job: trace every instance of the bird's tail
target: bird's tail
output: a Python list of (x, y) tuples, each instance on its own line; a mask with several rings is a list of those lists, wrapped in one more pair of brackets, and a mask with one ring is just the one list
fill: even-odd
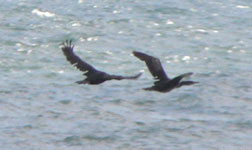
[(153, 91), (154, 90), (153, 87), (149, 87), (147, 88), (143, 88), (143, 90), (149, 91)]
[(174, 83), (172, 84), (177, 85), (184, 77), (188, 77), (192, 75), (194, 73), (191, 72), (187, 72), (189, 73), (185, 73), (174, 78), (169, 82)]
[(126, 76), (125, 79), (137, 79), (143, 74), (141, 73), (136, 74), (138, 75), (132, 76)]
[(81, 84), (88, 84), (88, 81), (84, 80), (80, 80), (82, 81), (76, 81), (76, 83)]
[(191, 72), (187, 72), (189, 73), (185, 73), (178, 76), (173, 79), (177, 79), (180, 80), (186, 77), (188, 77), (192, 75), (194, 73)]
[(181, 83), (180, 81), (180, 86), (187, 85), (199, 84), (198, 83), (200, 82), (190, 81), (182, 81)]
[(181, 77), (182, 78), (191, 76), (193, 73), (191, 72), (187, 72), (189, 73), (185, 73), (177, 77)]
[(127, 79), (137, 79), (138, 78), (143, 74), (141, 73), (138, 74), (133, 76), (123, 76), (113, 75), (109, 77), (112, 79), (118, 80)]

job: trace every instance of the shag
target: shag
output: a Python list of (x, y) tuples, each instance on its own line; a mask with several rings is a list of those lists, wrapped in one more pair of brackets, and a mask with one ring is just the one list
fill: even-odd
[(141, 77), (141, 73), (138, 74), (134, 76), (129, 76), (111, 75), (109, 74), (98, 70), (96, 69), (92, 66), (84, 61), (80, 58), (73, 52), (74, 46), (73, 44), (72, 46), (72, 40), (68, 41), (68, 40), (61, 45), (63, 45), (62, 50), (67, 60), (79, 70), (84, 72), (84, 74), (86, 77), (84, 80), (78, 81), (75, 83), (82, 84), (89, 84), (93, 85), (96, 84), (100, 84), (108, 80), (113, 80), (132, 79), (137, 79), (140, 75)]
[(199, 82), (189, 81), (180, 81), (185, 77), (187, 77), (192, 75), (193, 73), (191, 72), (185, 73), (176, 77), (172, 79), (168, 78), (163, 68), (159, 59), (149, 55), (145, 54), (141, 52), (133, 51), (133, 53), (136, 57), (145, 62), (150, 72), (156, 81), (155, 81), (153, 86), (148, 88), (144, 88), (144, 90), (153, 91), (164, 92), (168, 92), (175, 88), (178, 88), (185, 85), (191, 85)]

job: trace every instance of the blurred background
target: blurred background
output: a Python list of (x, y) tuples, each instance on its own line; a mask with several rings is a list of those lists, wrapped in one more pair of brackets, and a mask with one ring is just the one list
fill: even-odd
[[(64, 150), (127, 150), (131, 149), (140, 150), (217, 150), (221, 149), (236, 150), (250, 150), (252, 146), (252, 68), (252, 4), (250, 0), (228, 0), (218, 1), (184, 0), (180, 1), (172, 0), (147, 1), (141, 0), (91, 0), (73, 0), (69, 1), (55, 0), (9, 0), (1, 1), (0, 10), (0, 84), (0, 144), (2, 150), (53, 150), (57, 149)], [(67, 62), (60, 48), (60, 43), (73, 38), (76, 54), (99, 70), (114, 74), (129, 75), (135, 74), (140, 71), (145, 73), (137, 80), (109, 81), (99, 85), (79, 85), (74, 82), (84, 78), (81, 72), (76, 69)], [(190, 79), (201, 84), (179, 88), (168, 93), (148, 92), (141, 89), (153, 85), (153, 79), (144, 62), (131, 55), (134, 50), (143, 52), (154, 56), (160, 59), (167, 74), (171, 78), (186, 72), (195, 72)]]

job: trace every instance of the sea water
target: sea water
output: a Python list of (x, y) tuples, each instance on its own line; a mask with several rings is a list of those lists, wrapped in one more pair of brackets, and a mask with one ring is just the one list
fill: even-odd
[[(134, 150), (252, 150), (252, 14), (252, 0), (225, 0), (219, 1), (183, 0), (179, 1), (175, 0), (146, 1), (142, 0), (91, 0), (54, 1), (46, 0), (2, 0), (0, 7), (0, 103), (0, 150)], [(171, 78), (187, 72), (194, 72), (193, 76), (186, 79), (201, 82), (192, 86), (182, 87), (167, 93), (149, 92), (141, 89), (152, 86), (154, 81), (145, 64), (132, 55), (132, 51), (140, 51), (159, 58), (167, 74)], [(83, 73), (72, 66), (65, 58), (60, 48), (61, 42), (72, 39), (75, 46), (74, 50), (79, 57), (92, 65), (98, 70), (120, 75), (133, 75), (143, 71), (142, 76), (137, 80), (107, 81), (99, 85), (79, 85), (74, 82), (84, 79)]]

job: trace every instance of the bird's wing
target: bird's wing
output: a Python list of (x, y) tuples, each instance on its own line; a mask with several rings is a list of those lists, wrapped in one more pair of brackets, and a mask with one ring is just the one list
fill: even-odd
[(146, 64), (149, 70), (155, 79), (159, 80), (160, 81), (166, 80), (170, 80), (166, 74), (159, 59), (149, 55), (142, 53), (141, 52), (133, 51), (133, 54), (138, 58), (143, 61), (145, 61)]
[(92, 66), (81, 59), (73, 52), (74, 46), (72, 45), (72, 41), (70, 40), (69, 42), (67, 39), (67, 41), (63, 43), (62, 52), (63, 50), (64, 55), (65, 55), (67, 60), (73, 65), (81, 71), (86, 72), (83, 74), (88, 76), (89, 76), (89, 75), (100, 71), (98, 71), (93, 67)]

